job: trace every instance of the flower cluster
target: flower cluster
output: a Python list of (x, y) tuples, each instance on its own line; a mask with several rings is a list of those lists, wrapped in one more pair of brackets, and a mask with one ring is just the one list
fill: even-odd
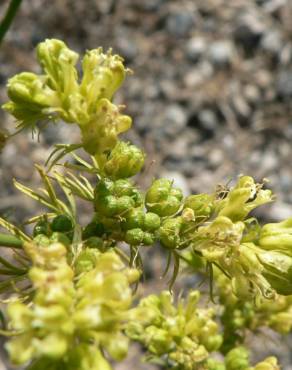
[[(80, 366), (73, 367), (77, 369), (110, 369), (100, 350), (106, 351), (113, 359), (120, 360), (127, 354), (128, 344), (128, 339), (122, 332), (123, 327), (127, 321), (134, 318), (130, 308), (132, 301), (132, 291), (129, 285), (138, 280), (140, 275), (137, 270), (126, 268), (115, 252), (100, 253), (96, 250), (84, 250), (76, 257), (72, 267), (68, 264), (66, 247), (60, 243), (56, 242), (49, 245), (38, 245), (34, 243), (26, 243), (24, 247), (33, 264), (29, 272), (29, 276), (35, 293), (30, 304), (16, 300), (8, 305), (8, 314), (10, 318), (10, 328), (18, 333), (6, 346), (13, 363), (22, 364), (34, 358), (37, 362), (52, 361), (62, 364), (69, 369), (72, 362), (81, 361)], [(91, 365), (86, 367), (83, 361), (92, 361)], [(84, 358), (83, 353), (89, 354)]]
[(153, 358), (160, 358), (165, 361), (165, 365), (175, 369), (179, 369), (192, 370), (197, 369), (199, 365), (204, 363), (208, 357), (210, 352), (218, 350), (222, 342), (222, 337), (219, 333), (218, 324), (213, 320), (214, 312), (212, 309), (208, 309), (198, 308), (197, 305), (200, 295), (198, 291), (194, 291), (190, 292), (186, 302), (181, 298), (177, 304), (177, 307), (173, 305), (173, 299), (169, 291), (164, 291), (159, 296), (151, 295), (140, 301), (139, 306), (147, 309), (153, 312), (148, 322), (130, 322), (127, 329), (127, 334), (130, 338), (143, 344), (147, 349)]
[[(59, 40), (47, 40), (38, 45), (37, 57), (42, 69), (41, 75), (24, 71), (8, 80), (8, 101), (3, 108), (16, 118), (19, 128), (36, 128), (40, 122), (59, 121), (77, 125), (80, 130), (80, 144), (57, 145), (49, 159), (50, 169), (66, 155), (71, 154), (76, 162), (62, 165), (66, 171), (47, 174), (43, 168), (36, 166), (45, 187), (38, 192), (16, 182), (16, 187), (48, 208), (50, 212), (36, 216), (26, 222), (35, 224), (31, 236), (0, 217), (0, 225), (5, 227), (11, 235), (0, 234), (0, 243), (7, 247), (23, 248), (15, 257), (16, 265), (0, 257), (1, 274), (14, 277), (0, 284), (1, 292), (27, 278), (28, 286), (19, 286), (7, 307), (8, 334), (13, 336), (6, 346), (12, 361), (17, 364), (27, 364), (29, 370), (111, 370), (110, 360), (120, 361), (127, 355), (129, 339), (140, 342), (147, 350), (149, 359), (168, 369), (181, 370), (278, 370), (276, 358), (270, 357), (254, 366), (250, 365), (248, 352), (243, 346), (246, 329), (253, 331), (262, 326), (267, 326), (281, 333), (288, 333), (292, 327), (292, 219), (262, 226), (250, 213), (256, 208), (274, 200), (272, 193), (249, 176), (241, 176), (233, 187), (219, 187), (211, 194), (194, 194), (187, 197), (168, 178), (154, 179), (148, 189), (140, 190), (133, 179), (144, 167), (145, 153), (133, 144), (120, 140), (119, 136), (131, 127), (131, 118), (122, 114), (123, 106), (117, 106), (112, 102), (113, 96), (124, 80), (127, 72), (120, 57), (98, 49), (87, 51), (83, 59), (80, 77), (77, 69), (78, 55)], [(133, 308), (132, 282), (137, 287), (143, 264), (139, 249), (159, 244), (168, 255), (167, 270), (173, 258), (174, 272), (170, 282), (171, 288), (180, 271), (180, 259), (198, 268), (204, 266), (215, 281), (221, 306), (216, 317), (214, 308), (198, 307), (199, 291), (191, 291), (185, 299), (179, 298), (175, 306), (172, 294), (168, 291), (146, 297)], [(80, 224), (75, 197), (90, 202), (91, 208), (87, 224)], [(91, 156), (90, 162), (72, 151), (82, 149)], [(62, 189), (66, 197), (65, 201), (57, 196), (55, 185)], [(219, 352), (226, 357), (220, 361), (212, 352)], [(7, 137), (0, 135), (0, 148)], [(87, 174), (95, 176), (92, 184)]]

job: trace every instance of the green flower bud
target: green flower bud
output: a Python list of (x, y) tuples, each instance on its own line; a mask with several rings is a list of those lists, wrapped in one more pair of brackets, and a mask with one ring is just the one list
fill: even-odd
[(107, 176), (114, 179), (118, 179), (131, 177), (135, 175), (140, 172), (144, 164), (145, 155), (140, 149), (133, 145), (126, 143), (122, 142), (118, 142), (118, 143), (111, 152), (109, 157), (105, 165), (104, 170)]
[(271, 357), (266, 358), (264, 361), (258, 363), (254, 368), (254, 370), (279, 370), (280, 368), (280, 367), (277, 362), (277, 360), (276, 358), (271, 356)]
[(114, 196), (109, 195), (109, 196), (104, 197), (97, 200), (95, 200), (95, 210), (101, 213), (102, 215), (107, 216), (109, 217), (119, 213), (119, 211), (118, 198), (117, 198)]
[(156, 239), (154, 234), (152, 234), (149, 232), (144, 232), (143, 241), (143, 245), (149, 246), (154, 244)]
[(159, 235), (160, 241), (163, 246), (167, 248), (174, 249), (179, 247), (181, 240), (180, 232), (181, 230), (182, 224), (183, 222), (181, 217), (177, 217), (172, 219), (167, 219), (163, 222), (161, 228), (160, 226)]
[(172, 181), (165, 179), (158, 179), (153, 182), (151, 186), (148, 190), (146, 194), (146, 206), (149, 211), (157, 214), (162, 217), (173, 215), (175, 213), (179, 210), (183, 196), (181, 190), (172, 187)]
[(138, 245), (142, 243), (143, 242), (144, 234), (143, 230), (139, 229), (140, 228), (136, 228), (127, 231), (125, 237), (125, 241), (130, 245)]
[(206, 362), (206, 364), (207, 370), (224, 370), (226, 369), (224, 364), (218, 360), (212, 358), (208, 358)]
[(258, 253), (258, 257), (261, 263), (264, 268), (263, 272), (263, 276), (267, 279), (271, 286), (276, 290), (278, 294), (287, 295), (292, 295), (292, 257), (286, 255), (276, 251), (270, 251)]
[(130, 209), (134, 207), (135, 206), (135, 202), (134, 201), (131, 197), (127, 196), (121, 196), (121, 197), (117, 199), (117, 213), (120, 214), (121, 214)]
[(72, 230), (73, 228), (73, 224), (72, 219), (68, 216), (64, 214), (65, 215), (59, 215), (57, 216), (52, 220), (51, 227), (52, 230), (58, 232), (67, 232)]
[(104, 247), (104, 242), (102, 238), (94, 236), (87, 239), (86, 240), (84, 244), (85, 246), (89, 248), (93, 248), (97, 249), (101, 251), (103, 251), (105, 246)]
[(290, 255), (292, 258), (292, 218), (291, 218), (278, 223), (273, 223), (267, 224), (262, 227), (260, 235), (259, 242), (260, 247), (266, 250), (273, 250), (282, 251), (286, 254)]
[(62, 244), (67, 247), (69, 247), (71, 243), (69, 238), (64, 234), (60, 232), (53, 232), (50, 238), (50, 242), (52, 243), (56, 243), (57, 242)]
[(83, 72), (83, 76), (80, 88), (80, 92), (88, 103), (90, 111), (95, 109), (95, 105), (99, 99), (104, 98), (111, 100), (114, 93), (121, 85), (124, 80), (126, 74), (126, 70), (123, 64), (123, 59), (117, 55), (112, 55), (110, 50), (105, 54), (103, 53), (102, 48), (87, 51), (82, 62)]
[(199, 221), (203, 218), (209, 218), (214, 208), (214, 196), (207, 194), (198, 194), (196, 195), (192, 195), (187, 197), (184, 202), (184, 209), (189, 208), (193, 210), (194, 212), (194, 217), (199, 219)]
[(270, 316), (269, 325), (271, 328), (279, 333), (284, 334), (289, 334), (292, 328), (292, 317), (291, 308), (290, 311), (286, 312), (279, 312)]
[(81, 130), (83, 147), (90, 155), (97, 155), (105, 153), (106, 151), (110, 151), (118, 144), (118, 135), (126, 131), (131, 127), (132, 121), (130, 117), (120, 113), (120, 108), (116, 106), (106, 99), (101, 99), (96, 103), (94, 114), (89, 122), (79, 126)]
[(145, 215), (143, 229), (149, 231), (153, 231), (158, 230), (161, 224), (161, 220), (160, 217), (156, 214), (151, 212), (147, 212)]
[(243, 347), (239, 347), (229, 351), (225, 358), (225, 360), (226, 370), (245, 370), (250, 367), (249, 366), (249, 354), (247, 350)]
[(96, 237), (100, 237), (105, 234), (105, 229), (103, 224), (97, 221), (92, 221), (83, 229), (82, 236), (83, 240), (85, 240), (91, 237), (98, 236)]
[(126, 219), (122, 226), (123, 226), (123, 229), (126, 230), (137, 228), (142, 228), (144, 225), (145, 212), (144, 211), (142, 208), (132, 208), (125, 216)]
[(48, 236), (47, 236), (43, 234), (39, 234), (35, 237), (34, 237), (33, 241), (38, 245), (42, 246), (46, 247), (44, 246), (48, 246), (52, 243), (51, 242)]
[(78, 88), (76, 64), (78, 60), (78, 54), (68, 48), (64, 42), (54, 39), (48, 40), (49, 39), (39, 44), (37, 48), (37, 53), (38, 59), (44, 71), (47, 75), (49, 79), (48, 84), (53, 90), (57, 91), (65, 97), (67, 97)]
[(120, 197), (123, 196), (131, 196), (133, 192), (134, 188), (132, 183), (128, 180), (122, 179), (120, 179), (114, 182), (114, 194)]
[(8, 96), (12, 100), (3, 105), (3, 108), (15, 117), (19, 123), (20, 127), (26, 127), (35, 126), (36, 122), (50, 118), (53, 118), (53, 114), (57, 112), (60, 108), (60, 102), (57, 94), (46, 84), (47, 80), (45, 76), (38, 76), (32, 73), (24, 72), (9, 79), (7, 87), (8, 89)]
[(99, 254), (99, 252), (95, 249), (89, 248), (85, 248), (87, 249), (82, 250), (80, 254), (78, 256), (75, 262), (75, 269), (77, 274), (83, 273), (91, 270), (95, 267)]
[(38, 221), (34, 228), (33, 233), (33, 235), (34, 237), (40, 234), (42, 234), (48, 236), (51, 234), (51, 230), (49, 222), (45, 220), (41, 220), (39, 221)]
[[(95, 198), (100, 198), (105, 196), (110, 195), (114, 193), (115, 185), (116, 184), (112, 181), (108, 179), (101, 179), (98, 183), (95, 188)], [(127, 194), (122, 194), (125, 195), (129, 195)]]

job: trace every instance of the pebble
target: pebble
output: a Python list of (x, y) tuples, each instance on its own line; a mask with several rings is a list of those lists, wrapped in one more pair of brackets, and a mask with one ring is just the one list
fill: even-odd
[(219, 67), (230, 65), (234, 57), (234, 48), (232, 42), (227, 40), (221, 40), (215, 42), (210, 45), (208, 54), (210, 59), (212, 63)]
[(266, 51), (272, 54), (277, 55), (280, 53), (283, 46), (283, 43), (281, 33), (278, 31), (272, 31), (274, 30), (267, 32), (263, 37), (261, 41), (261, 47)]
[(284, 70), (283, 72), (282, 70), (278, 76), (276, 83), (276, 89), (279, 97), (286, 99), (288, 99), (292, 97), (292, 70)]
[(166, 25), (166, 27), (170, 35), (177, 37), (186, 37), (190, 32), (195, 24), (194, 18), (193, 14), (187, 11), (180, 9), (174, 12), (169, 14), (167, 18)]
[(200, 59), (207, 49), (207, 47), (205, 39), (201, 37), (193, 37), (187, 42), (186, 47), (186, 52), (188, 57), (191, 61), (196, 62)]
[(169, 136), (174, 137), (180, 133), (182, 129), (186, 127), (187, 123), (187, 115), (185, 111), (180, 105), (176, 104), (171, 104), (166, 110), (164, 116), (162, 120), (162, 124), (163, 132)]

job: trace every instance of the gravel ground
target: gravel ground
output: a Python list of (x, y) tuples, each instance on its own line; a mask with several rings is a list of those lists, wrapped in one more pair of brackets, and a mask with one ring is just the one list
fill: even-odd
[[(5, 102), (5, 82), (10, 76), (23, 70), (38, 71), (34, 53), (36, 44), (46, 38), (61, 38), (71, 47), (79, 51), (102, 46), (106, 49), (111, 47), (125, 58), (127, 66), (134, 70), (115, 100), (128, 106), (126, 110), (134, 119), (134, 129), (127, 137), (145, 148), (149, 156), (147, 168), (141, 180), (143, 184), (157, 174), (173, 178), (184, 190), (185, 194), (192, 192), (212, 191), (217, 183), (226, 184), (242, 173), (252, 175), (260, 181), (264, 178), (269, 178), (269, 185), (277, 195), (277, 202), (259, 212), (259, 217), (265, 220), (278, 220), (291, 215), (292, 207), (292, 173), (291, 169), (292, 109), (292, 0), (284, 0), (66, 0), (24, 0), (20, 11), (0, 50), (0, 101)], [(28, 185), (38, 185), (38, 179), (32, 168), (34, 162), (43, 163), (54, 143), (78, 141), (78, 134), (70, 128), (61, 126), (47, 128), (38, 140), (32, 140), (30, 133), (23, 133), (13, 138), (1, 155), (0, 213), (19, 221), (37, 211), (37, 206), (22, 198), (10, 185), (14, 177)], [(12, 119), (0, 111), (0, 125), (9, 130), (13, 127)], [(283, 345), (284, 363), (289, 364), (288, 348)], [(8, 1), (2, 0), (0, 7), (0, 15), (5, 11)]]

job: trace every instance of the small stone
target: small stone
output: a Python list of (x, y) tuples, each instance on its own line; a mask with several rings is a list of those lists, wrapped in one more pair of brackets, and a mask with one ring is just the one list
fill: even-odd
[(208, 109), (203, 109), (205, 110), (200, 111), (198, 115), (198, 119), (201, 127), (207, 132), (209, 133), (213, 133), (216, 129), (218, 126), (218, 121), (216, 115), (213, 111)]
[(248, 84), (244, 86), (243, 93), (244, 96), (249, 103), (255, 104), (259, 101), (261, 97), (260, 92), (257, 86), (249, 84)]
[(119, 38), (116, 42), (117, 48), (118, 53), (120, 53), (126, 61), (130, 62), (130, 61), (134, 60), (138, 52), (137, 46), (136, 45), (133, 40), (130, 39), (126, 37), (121, 37), (123, 38)]
[(175, 12), (170, 14), (167, 19), (166, 26), (166, 27), (168, 31), (172, 36), (179, 37), (183, 37), (187, 36), (193, 27), (195, 23), (194, 21), (194, 17), (192, 13), (185, 10), (178, 10)]
[(204, 53), (206, 50), (206, 43), (204, 39), (200, 37), (193, 37), (187, 42), (186, 47), (186, 51), (188, 58), (192, 61), (197, 62)]
[(272, 54), (278, 55), (282, 50), (283, 44), (282, 38), (280, 32), (276, 31), (270, 31), (264, 35), (261, 41), (261, 47), (266, 51)]
[(214, 65), (221, 66), (225, 66), (230, 65), (233, 59), (234, 55), (234, 50), (233, 45), (230, 41), (224, 40), (220, 41), (217, 41), (211, 44), (209, 49), (209, 53), (208, 54), (211, 61)]
[(180, 133), (182, 129), (186, 127), (187, 123), (187, 115), (185, 111), (182, 107), (177, 104), (171, 104), (166, 110), (162, 124), (164, 133), (170, 136), (175, 136)]
[(281, 71), (277, 78), (276, 85), (277, 94), (282, 98), (287, 98), (287, 99), (292, 97), (292, 70), (283, 70), (285, 71)]

